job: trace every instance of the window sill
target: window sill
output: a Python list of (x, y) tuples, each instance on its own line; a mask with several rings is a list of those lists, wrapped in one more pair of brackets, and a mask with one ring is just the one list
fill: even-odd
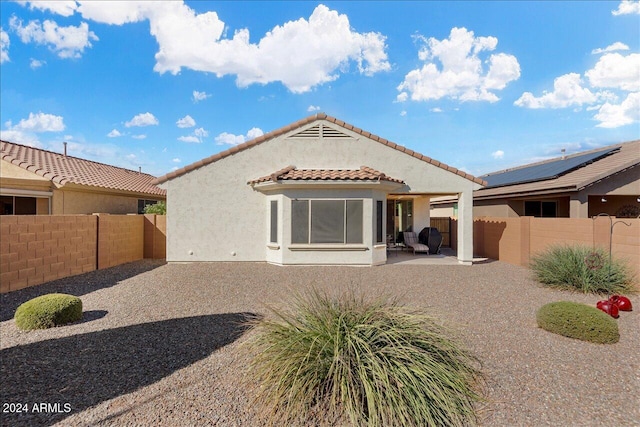
[(293, 244), (287, 247), (292, 251), (365, 251), (369, 249), (366, 245), (362, 244)]
[(280, 245), (273, 243), (269, 243), (271, 244), (267, 244), (267, 248), (273, 250), (278, 250), (280, 249)]

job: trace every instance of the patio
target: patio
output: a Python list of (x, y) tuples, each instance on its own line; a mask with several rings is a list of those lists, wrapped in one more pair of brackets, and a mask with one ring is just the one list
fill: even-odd
[[(167, 264), (147, 260), (93, 272), (2, 295), (0, 309), (1, 401), (5, 402), (70, 404), (70, 412), (3, 414), (2, 425), (200, 425), (245, 426), (256, 425), (255, 409), (251, 402), (251, 387), (239, 386), (248, 380), (244, 370), (248, 360), (242, 345), (251, 334), (241, 323), (253, 315), (267, 315), (269, 306), (287, 308), (292, 295), (314, 287), (336, 294), (353, 288), (367, 295), (392, 294), (405, 304), (426, 309), (456, 332), (467, 348), (482, 361), (487, 402), (479, 411), (481, 426), (544, 425), (640, 425), (640, 409), (637, 405), (640, 339), (638, 310), (622, 314), (618, 321), (621, 337), (619, 344), (597, 345), (553, 335), (536, 327), (535, 311), (546, 302), (565, 300), (594, 304), (598, 297), (548, 290), (533, 282), (527, 269), (491, 260), (470, 266), (454, 265), (425, 265), (402, 261), (448, 261), (445, 253), (442, 258), (398, 254), (398, 262), (377, 267), (282, 267), (261, 263), (211, 263)], [(51, 292), (69, 292), (82, 297), (85, 316), (82, 322), (58, 328), (25, 333), (18, 330), (12, 319), (16, 306), (32, 297)]]

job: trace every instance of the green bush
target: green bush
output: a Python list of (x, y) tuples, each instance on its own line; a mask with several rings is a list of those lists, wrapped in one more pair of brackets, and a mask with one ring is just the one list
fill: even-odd
[(22, 330), (44, 329), (62, 325), (82, 319), (82, 301), (77, 297), (65, 294), (47, 294), (30, 300), (20, 305), (16, 311), (14, 316), (17, 326)]
[(159, 202), (155, 204), (146, 205), (144, 208), (144, 214), (149, 214), (166, 215), (166, 203), (164, 202)]
[(256, 400), (271, 423), (286, 425), (296, 420), (322, 420), (342, 424), (348, 419), (354, 425), (383, 426), (455, 426), (476, 424), (474, 403), (482, 399), (476, 389), (482, 377), (476, 367), (478, 361), (458, 344), (436, 320), (421, 312), (406, 310), (395, 301), (385, 298), (368, 302), (349, 293), (335, 299), (314, 290), (308, 297), (297, 297), (292, 311), (286, 313), (273, 310), (276, 320), (262, 319), (255, 321), (256, 333), (249, 343), (254, 353), (249, 369), (250, 377), (259, 382)]
[(614, 259), (610, 264), (608, 254), (603, 250), (590, 248), (582, 246), (554, 246), (534, 257), (530, 265), (536, 279), (543, 284), (550, 287), (571, 290), (575, 290), (585, 293), (620, 293), (627, 294), (636, 292), (632, 282), (632, 276), (627, 266), (623, 262)]
[(596, 343), (615, 343), (619, 341), (619, 332), (617, 322), (609, 315), (594, 307), (583, 304), (565, 301), (561, 301), (547, 304), (540, 308), (537, 313), (537, 322), (540, 327), (548, 331), (564, 336), (568, 337)]

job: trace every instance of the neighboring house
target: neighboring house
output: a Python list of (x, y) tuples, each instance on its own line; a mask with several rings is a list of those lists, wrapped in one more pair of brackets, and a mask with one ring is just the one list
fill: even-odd
[(166, 191), (152, 184), (155, 176), (88, 160), (5, 141), (0, 141), (0, 215), (25, 215), (110, 213), (115, 214), (140, 213), (146, 204), (151, 204), (166, 200)]
[(472, 192), (485, 184), (482, 180), (324, 114), (316, 114), (161, 177), (155, 182), (165, 187), (171, 200), (167, 214), (167, 261), (265, 261), (276, 264), (334, 264), (373, 265), (386, 262), (386, 241), (409, 228), (419, 231), (430, 224), (429, 208), (431, 195), (453, 194), (458, 200), (460, 219), (458, 223), (458, 260), (463, 263), (472, 262)]
[[(619, 217), (637, 217), (640, 213), (640, 140), (608, 146), (488, 174), (481, 177), (487, 182), (487, 186), (474, 192), (474, 216), (511, 217), (525, 216), (587, 218), (603, 213)], [(456, 216), (456, 202), (449, 197), (432, 201), (432, 216)]]

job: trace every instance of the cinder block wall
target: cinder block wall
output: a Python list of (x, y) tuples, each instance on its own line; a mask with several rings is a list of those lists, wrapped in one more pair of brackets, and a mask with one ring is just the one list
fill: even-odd
[(102, 269), (107, 268), (121, 264), (143, 259), (144, 255), (144, 217), (139, 215), (120, 215), (96, 214), (99, 218), (98, 235), (98, 263), (97, 268)]
[[(474, 220), (474, 255), (486, 257), (528, 267), (531, 257), (553, 245), (576, 245), (600, 247), (608, 252), (611, 226), (614, 222), (611, 244), (612, 257), (626, 260), (628, 266), (636, 274), (636, 278), (640, 280), (640, 219), (621, 219), (602, 217), (595, 219), (563, 218), (536, 218), (528, 217), (510, 218), (482, 217)], [(452, 248), (456, 245), (457, 222), (452, 219)]]
[(94, 270), (96, 269), (97, 229), (97, 218), (93, 216), (3, 216), (0, 220), (0, 293), (9, 292), (53, 280)]
[(144, 258), (158, 259), (162, 259), (166, 258), (166, 215), (144, 214)]

